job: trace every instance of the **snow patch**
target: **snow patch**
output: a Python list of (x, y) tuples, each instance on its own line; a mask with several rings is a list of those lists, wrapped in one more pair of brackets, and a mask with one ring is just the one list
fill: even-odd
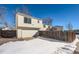
[[(32, 54), (32, 53), (35, 54), (40, 54), (38, 53), (45, 54), (52, 54), (50, 53), (54, 54), (52, 53), (57, 54), (64, 54), (62, 53), (69, 54), (74, 52), (72, 51), (74, 51), (76, 47), (75, 44), (77, 42), (75, 39), (75, 41), (71, 43), (67, 43), (59, 41), (52, 39), (52, 41), (47, 41), (51, 39), (47, 38), (35, 38), (35, 39), (27, 41), (23, 41), (9, 42), (4, 44), (0, 46), (0, 53), (5, 54), (18, 54), (16, 53), (20, 54), (18, 53), (23, 54), (21, 53), (25, 54), (23, 53), (29, 54), (27, 53)], [(44, 40), (45, 39), (47, 40)]]
[(53, 53), (58, 54), (73, 54), (73, 53), (77, 46), (76, 45), (77, 41), (78, 43), (79, 41), (77, 37), (76, 38), (73, 42), (63, 46), (64, 47), (60, 47)]

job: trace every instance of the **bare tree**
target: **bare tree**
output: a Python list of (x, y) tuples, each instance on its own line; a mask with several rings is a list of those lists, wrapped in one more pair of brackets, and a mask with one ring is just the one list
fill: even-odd
[(16, 21), (15, 23), (16, 19), (16, 13), (18, 12), (18, 8), (16, 8), (16, 9), (12, 11), (13, 23), (13, 28), (15, 28), (15, 27), (16, 23), (15, 25)]
[(67, 28), (69, 31), (73, 30), (73, 26), (70, 21), (67, 26)]
[(1, 25), (2, 23), (4, 27), (8, 27), (8, 24), (6, 20), (5, 19), (6, 14), (7, 10), (8, 9), (4, 7), (0, 7), (0, 15)]
[(50, 26), (52, 25), (52, 21), (53, 21), (51, 17), (46, 17), (48, 18), (43, 19), (43, 23)]
[(16, 23), (15, 25), (16, 21), (15, 23), (16, 17), (16, 13), (20, 12), (21, 13), (29, 15), (31, 15), (28, 10), (27, 6), (25, 5), (20, 6), (22, 7), (16, 7), (16, 9), (12, 11), (13, 19), (13, 27), (15, 27)]
[(22, 5), (19, 9), (18, 7), (16, 11), (19, 12), (29, 15), (30, 15), (30, 14), (26, 5)]

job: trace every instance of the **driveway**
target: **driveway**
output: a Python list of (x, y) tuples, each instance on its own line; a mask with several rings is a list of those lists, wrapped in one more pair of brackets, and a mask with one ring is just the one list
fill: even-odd
[[(8, 54), (9, 53), (14, 54), (18, 53), (16, 54), (25, 54), (23, 53), (27, 54), (30, 53), (28, 54), (33, 54), (31, 53), (36, 54), (41, 54), (39, 53), (44, 54), (51, 54), (55, 52), (59, 47), (62, 47), (68, 43), (64, 42), (58, 40), (46, 38), (36, 38), (28, 41), (23, 40), (25, 41), (23, 41), (9, 42), (4, 44), (0, 46), (0, 53), (3, 54)], [(48, 40), (52, 40), (53, 41), (48, 41)]]

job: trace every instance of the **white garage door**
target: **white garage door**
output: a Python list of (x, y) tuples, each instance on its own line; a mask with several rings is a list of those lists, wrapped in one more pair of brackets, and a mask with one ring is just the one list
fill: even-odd
[(38, 31), (39, 30), (37, 30), (22, 30), (22, 35), (21, 33), (22, 37), (23, 38), (33, 37)]

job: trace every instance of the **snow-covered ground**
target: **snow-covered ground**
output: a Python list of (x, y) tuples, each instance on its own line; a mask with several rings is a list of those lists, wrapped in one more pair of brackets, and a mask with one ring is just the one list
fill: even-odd
[(78, 41), (76, 37), (76, 40), (74, 42), (70, 43), (62, 42), (57, 40), (46, 38), (44, 38), (40, 37), (42, 38), (39, 37), (28, 41), (23, 41), (9, 42), (4, 44), (0, 46), (0, 54), (20, 54), (18, 53), (23, 54), (21, 53), (25, 54), (23, 53), (30, 54), (57, 54), (61, 53), (59, 54), (66, 53), (64, 54), (69, 53), (73, 53), (73, 52), (75, 49), (76, 48), (75, 43)]

